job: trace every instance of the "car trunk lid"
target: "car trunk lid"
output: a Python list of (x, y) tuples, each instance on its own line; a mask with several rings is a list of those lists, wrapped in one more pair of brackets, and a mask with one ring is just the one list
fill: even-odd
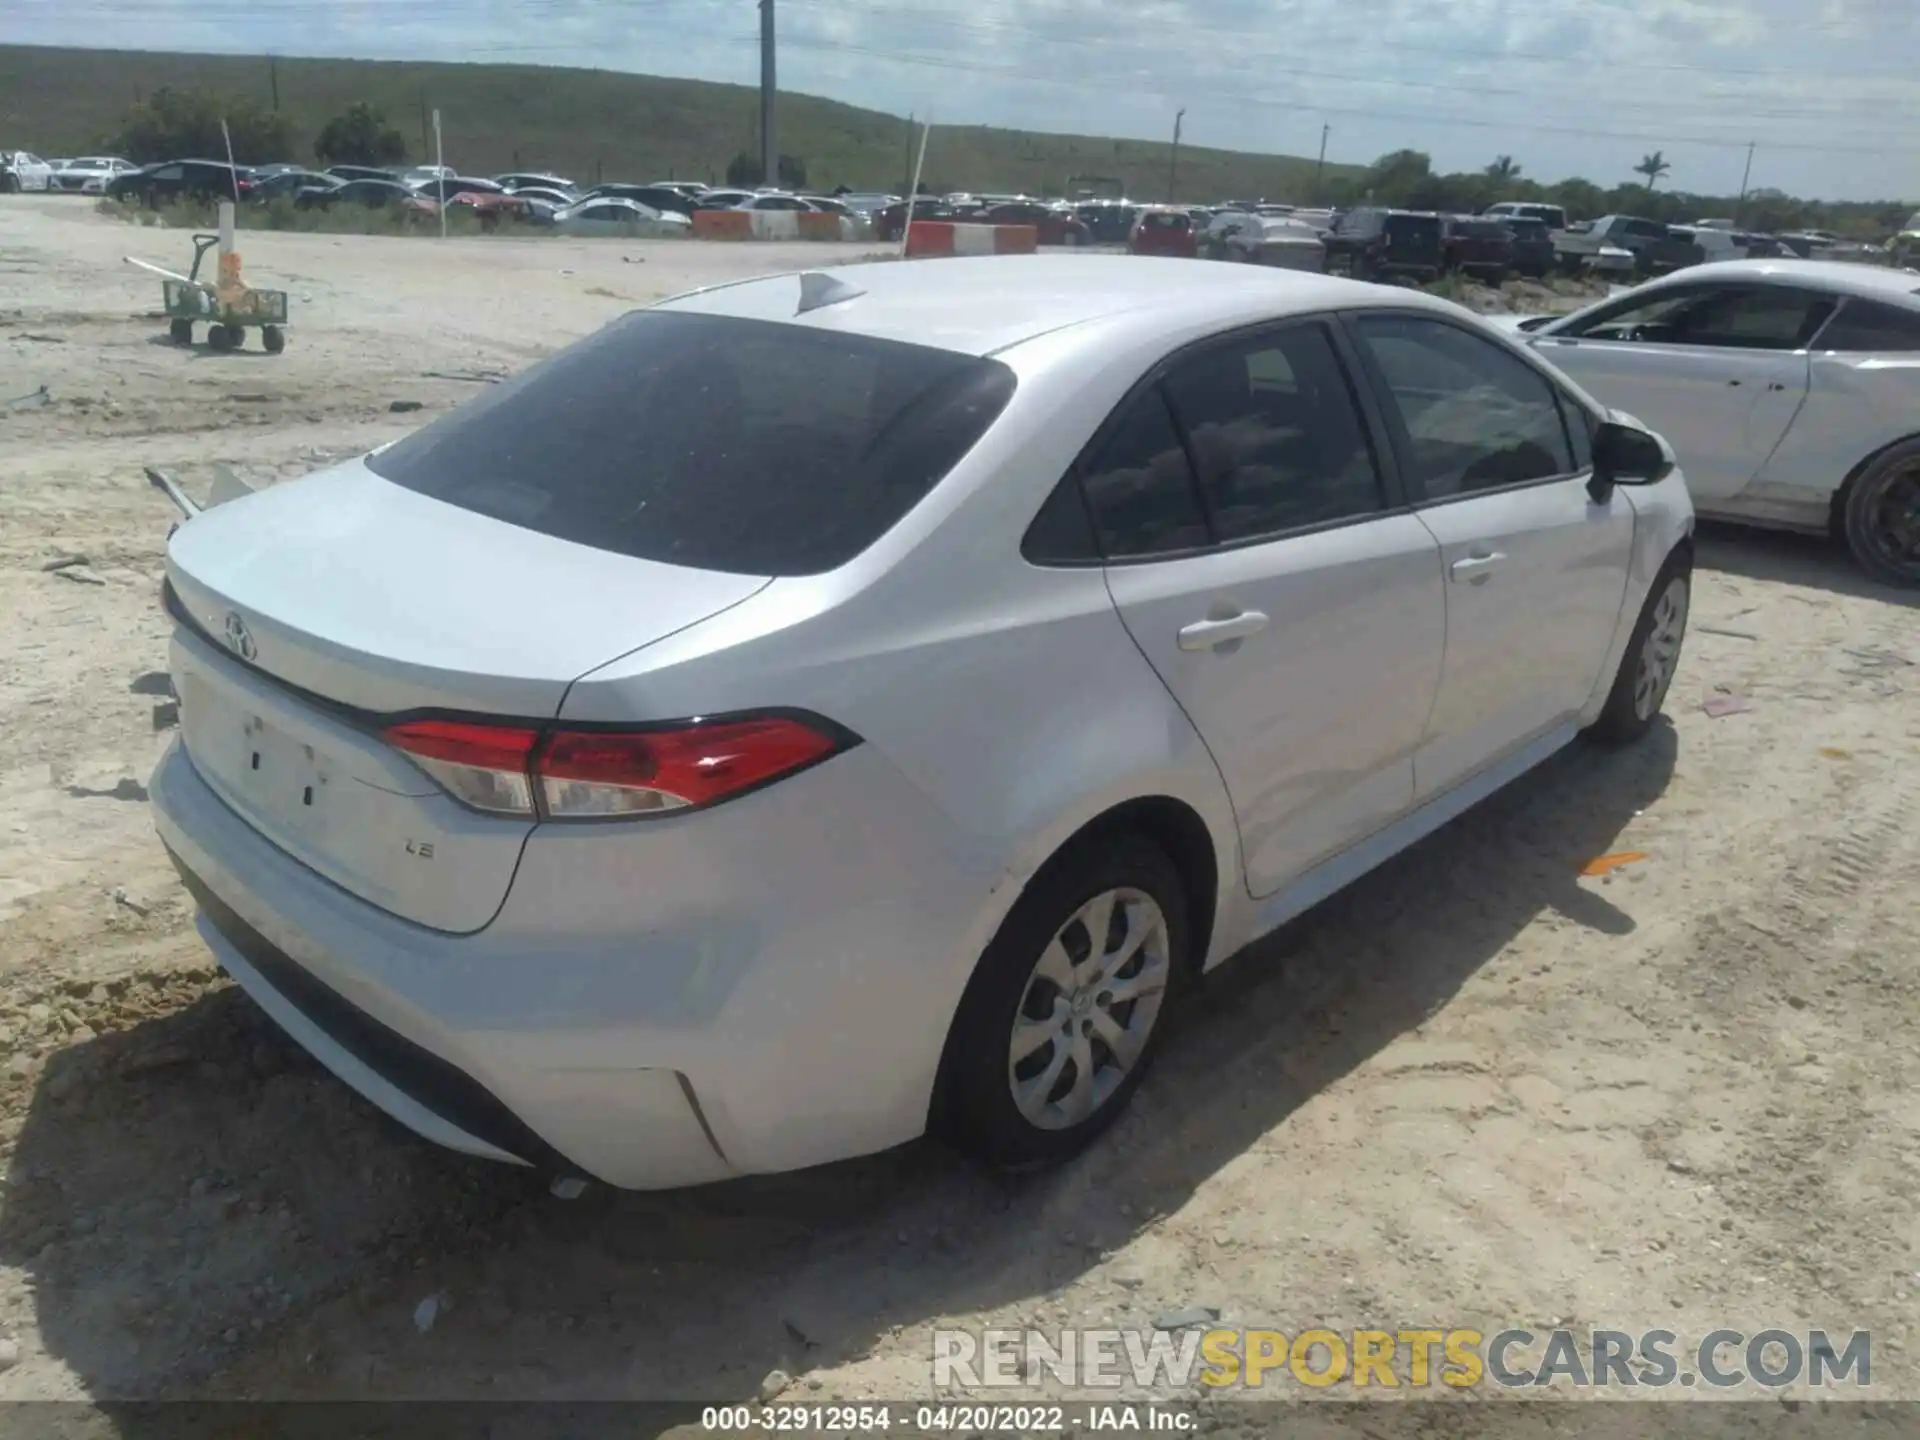
[(357, 462), (214, 508), (179, 529), (168, 547), (168, 603), (177, 623), (172, 665), (185, 746), (207, 783), (269, 841), (352, 893), (417, 923), (459, 933), (484, 927), (504, 898), (531, 821), (465, 809), (380, 736), (395, 717), (450, 712), (543, 723), (554, 718), (574, 678), (740, 602), (768, 583), (764, 577), (694, 569), (599, 551), (472, 512), (385, 481)]

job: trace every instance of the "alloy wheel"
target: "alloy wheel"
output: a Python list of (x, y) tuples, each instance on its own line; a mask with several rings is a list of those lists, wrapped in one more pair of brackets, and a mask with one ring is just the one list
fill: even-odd
[(1684, 577), (1676, 576), (1669, 580), (1654, 606), (1648, 631), (1642, 644), (1636, 672), (1633, 698), (1635, 714), (1641, 720), (1650, 719), (1661, 707), (1676, 671), (1687, 620), (1689, 596), (1688, 582)]
[(1888, 571), (1906, 578), (1920, 579), (1920, 463), (1913, 463), (1889, 476), (1872, 498), (1863, 537), (1878, 553), (1878, 557)]
[(1027, 1122), (1042, 1130), (1066, 1130), (1084, 1123), (1110, 1101), (1144, 1051), (1163, 1004), (1171, 971), (1169, 929), (1160, 905), (1142, 889), (1122, 888), (1105, 891), (1086, 901), (1058, 930), (1037, 959), (1016, 1014), (1008, 1049), (1008, 1080), (1016, 1107)]

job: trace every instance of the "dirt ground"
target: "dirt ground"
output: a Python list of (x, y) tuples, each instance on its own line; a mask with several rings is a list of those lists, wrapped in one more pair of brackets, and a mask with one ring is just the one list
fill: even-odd
[[(140, 476), (153, 463), (201, 489), (217, 460), (258, 481), (296, 475), (367, 447), (446, 407), (635, 304), (699, 283), (820, 260), (831, 247), (246, 236), (249, 277), (293, 292), (296, 319), (283, 357), (179, 350), (161, 342), (157, 280), (119, 262), (124, 253), (178, 265), (186, 238), (109, 223), (76, 200), (0, 202), (0, 1202), (0, 1398), (201, 1396), (750, 1399), (776, 1366), (795, 1376), (792, 1396), (924, 1397), (934, 1325), (1141, 1325), (1183, 1306), (1215, 1307), (1226, 1325), (1529, 1328), (1872, 1330), (1875, 1397), (1920, 1396), (1912, 1352), (1920, 1267), (1916, 934), (1920, 929), (1920, 616), (1913, 597), (1873, 588), (1822, 543), (1719, 530), (1703, 537), (1695, 622), (1665, 728), (1623, 755), (1574, 748), (1226, 969), (1181, 1016), (1159, 1072), (1110, 1140), (1065, 1172), (1016, 1183), (985, 1178), (928, 1144), (828, 1170), (665, 1196), (592, 1191), (563, 1203), (526, 1174), (441, 1153), (403, 1132), (301, 1056), (213, 969), (150, 827), (144, 783), (165, 737), (165, 634), (156, 599), (171, 508)], [(1596, 857), (1645, 854), (1600, 879), (1580, 873)], [(1703, 701), (1744, 696), (1750, 710), (1710, 719)]]

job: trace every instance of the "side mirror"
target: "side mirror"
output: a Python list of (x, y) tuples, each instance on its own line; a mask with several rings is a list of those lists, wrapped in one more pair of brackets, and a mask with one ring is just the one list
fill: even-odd
[(1675, 469), (1675, 457), (1664, 439), (1653, 432), (1608, 419), (1598, 427), (1593, 443), (1594, 474), (1590, 488), (1596, 501), (1602, 498), (1615, 485), (1653, 485), (1665, 478)]

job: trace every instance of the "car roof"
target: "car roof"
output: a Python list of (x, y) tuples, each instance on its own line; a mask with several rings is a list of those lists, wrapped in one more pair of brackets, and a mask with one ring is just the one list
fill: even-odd
[(1335, 276), (1258, 266), (1200, 265), (1181, 259), (1108, 255), (1029, 255), (904, 261), (837, 267), (824, 273), (863, 292), (848, 300), (796, 315), (799, 293), (797, 274), (766, 277), (697, 291), (661, 302), (660, 308), (794, 323), (986, 356), (1064, 327), (1123, 314), (1164, 316), (1170, 327), (1218, 318), (1223, 326), (1333, 309), (1389, 306), (1457, 313), (1457, 308), (1416, 291), (1382, 287)]
[(1761, 283), (1811, 285), (1839, 293), (1881, 300), (1892, 299), (1920, 309), (1920, 277), (1905, 271), (1849, 262), (1772, 258), (1720, 261), (1689, 267), (1643, 288), (1664, 288), (1679, 283), (1696, 283), (1703, 280), (1737, 280)]

